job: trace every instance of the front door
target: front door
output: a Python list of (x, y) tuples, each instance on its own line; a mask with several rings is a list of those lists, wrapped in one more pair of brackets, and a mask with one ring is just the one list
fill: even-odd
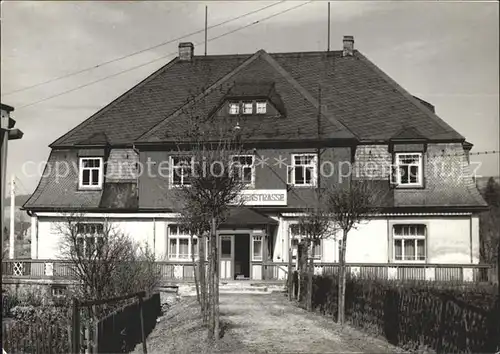
[(220, 238), (220, 280), (226, 280), (233, 279), (234, 250), (234, 235), (221, 235)]

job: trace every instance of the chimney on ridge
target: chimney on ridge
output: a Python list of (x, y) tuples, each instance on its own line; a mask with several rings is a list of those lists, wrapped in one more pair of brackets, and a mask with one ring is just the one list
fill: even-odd
[(179, 44), (179, 52), (178, 56), (180, 61), (184, 61), (188, 62), (192, 61), (192, 60), (194, 53), (194, 47), (193, 43), (189, 42), (182, 42), (180, 43)]
[(351, 35), (345, 35), (343, 38), (343, 56), (351, 56), (353, 55), (354, 47), (354, 37)]

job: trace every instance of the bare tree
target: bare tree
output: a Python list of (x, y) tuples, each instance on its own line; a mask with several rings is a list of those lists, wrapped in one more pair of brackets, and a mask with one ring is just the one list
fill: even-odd
[(329, 217), (329, 214), (325, 204), (323, 202), (322, 193), (316, 193), (316, 198), (314, 204), (310, 207), (303, 210), (304, 214), (299, 219), (298, 226), (298, 232), (302, 237), (307, 263), (307, 293), (306, 305), (308, 310), (312, 311), (312, 295), (314, 268), (314, 257), (313, 250), (315, 246), (321, 246), (321, 240), (329, 237), (333, 231), (333, 225)]
[(338, 287), (338, 323), (343, 324), (345, 319), (345, 298), (346, 268), (345, 259), (346, 253), (347, 239), (349, 232), (370, 219), (379, 209), (384, 196), (382, 189), (376, 187), (373, 181), (367, 180), (361, 181), (352, 181), (346, 186), (344, 185), (332, 186), (326, 194), (325, 199), (326, 204), (331, 219), (335, 225), (342, 233), (342, 241), (340, 249), (339, 262)]
[(183, 108), (182, 123), (182, 132), (175, 137), (175, 141), (179, 156), (184, 156), (178, 166), (174, 166), (174, 178), (182, 177), (185, 181), (180, 187), (177, 194), (178, 208), (184, 220), (191, 219), (187, 224), (192, 225), (198, 225), (198, 232), (206, 231), (207, 224), (209, 227), (208, 277), (209, 309), (208, 334), (210, 339), (219, 338), (219, 299), (218, 240), (217, 229), (224, 220), (231, 206), (241, 204), (238, 197), (243, 185), (238, 168), (239, 164), (233, 157), (243, 152), (239, 131), (235, 126), (234, 118), (212, 115), (220, 101), (216, 101), (212, 107), (206, 107), (211, 104), (203, 97), (194, 103)]
[(69, 267), (79, 284), (77, 294), (86, 299), (102, 299), (139, 291), (152, 292), (159, 283), (160, 275), (154, 259), (154, 255), (147, 245), (142, 246), (121, 232), (111, 223), (90, 221), (80, 214), (65, 215), (63, 222), (56, 224), (55, 228), (62, 238), (60, 255), (69, 262)]

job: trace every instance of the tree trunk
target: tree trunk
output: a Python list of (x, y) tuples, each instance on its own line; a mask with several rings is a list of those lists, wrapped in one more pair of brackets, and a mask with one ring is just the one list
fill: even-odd
[(287, 281), (288, 289), (288, 298), (290, 302), (292, 300), (293, 284), (293, 276), (292, 259), (293, 255), (292, 252), (292, 248), (291, 245), (289, 249), (288, 262), (288, 274), (287, 272), (288, 278), (288, 283)]
[(343, 325), (345, 320), (345, 295), (346, 273), (345, 257), (346, 251), (346, 247), (347, 231), (343, 230), (343, 236), (340, 254), (339, 266), (340, 266), (339, 272), (338, 285), (338, 318), (337, 322), (341, 325)]
[(213, 276), (214, 272), (213, 265), (213, 245), (215, 241), (210, 234), (209, 245), (210, 251), (208, 255), (208, 277), (207, 281), (208, 285), (208, 339), (213, 341), (214, 337), (214, 308), (213, 304), (214, 296), (214, 287)]
[[(203, 313), (203, 307), (201, 303), (200, 294), (200, 289), (198, 280), (197, 269), (197, 264), (195, 256), (195, 249), (193, 241), (194, 240), (194, 236), (191, 232), (190, 236), (191, 240), (191, 256), (193, 267), (196, 292), (197, 300), (201, 307)], [(198, 237), (198, 241), (199, 243), (199, 238)], [(198, 250), (199, 248), (199, 244), (198, 245)]]
[(220, 316), (219, 299), (219, 259), (218, 255), (219, 241), (216, 228), (216, 219), (214, 216), (212, 219), (212, 236), (215, 241), (213, 249), (214, 251), (214, 312), (214, 330), (215, 340), (219, 339)]
[(311, 242), (308, 242), (307, 249), (307, 271), (308, 275), (307, 290), (307, 309), (308, 311), (312, 311), (312, 304), (313, 274), (314, 270), (313, 259), (311, 250), (312, 246), (311, 247)]
[(199, 237), (199, 266), (198, 268), (199, 272), (199, 276), (201, 308), (202, 313), (203, 323), (206, 324), (207, 322), (207, 315), (208, 311), (207, 300), (207, 293), (206, 270), (206, 261), (205, 263), (206, 257), (206, 237), (204, 234)]

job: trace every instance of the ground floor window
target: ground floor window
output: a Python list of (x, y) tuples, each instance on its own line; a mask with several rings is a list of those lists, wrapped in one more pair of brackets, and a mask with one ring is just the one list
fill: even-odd
[(81, 257), (88, 258), (92, 258), (98, 256), (97, 252), (103, 249), (104, 241), (104, 225), (101, 223), (77, 223), (76, 253)]
[(263, 255), (263, 237), (261, 236), (253, 236), (252, 239), (252, 250), (253, 248), (252, 255), (252, 260), (255, 261), (262, 261)]
[(194, 246), (194, 254), (195, 258), (198, 258), (198, 240), (196, 236), (193, 236), (191, 241), (191, 236), (188, 230), (178, 225), (169, 225), (168, 232), (169, 245), (168, 250), (169, 259), (176, 260), (190, 260), (192, 257), (192, 246)]
[[(292, 259), (297, 259), (298, 249), (298, 244), (303, 240), (307, 238), (307, 237), (298, 224), (290, 225), (290, 233), (289, 231), (290, 239), (290, 246), (292, 250)], [(312, 242), (312, 258), (317, 259), (321, 259), (322, 255), (322, 240), (317, 240)]]
[(420, 224), (398, 224), (393, 226), (393, 239), (394, 261), (426, 261), (426, 225)]

